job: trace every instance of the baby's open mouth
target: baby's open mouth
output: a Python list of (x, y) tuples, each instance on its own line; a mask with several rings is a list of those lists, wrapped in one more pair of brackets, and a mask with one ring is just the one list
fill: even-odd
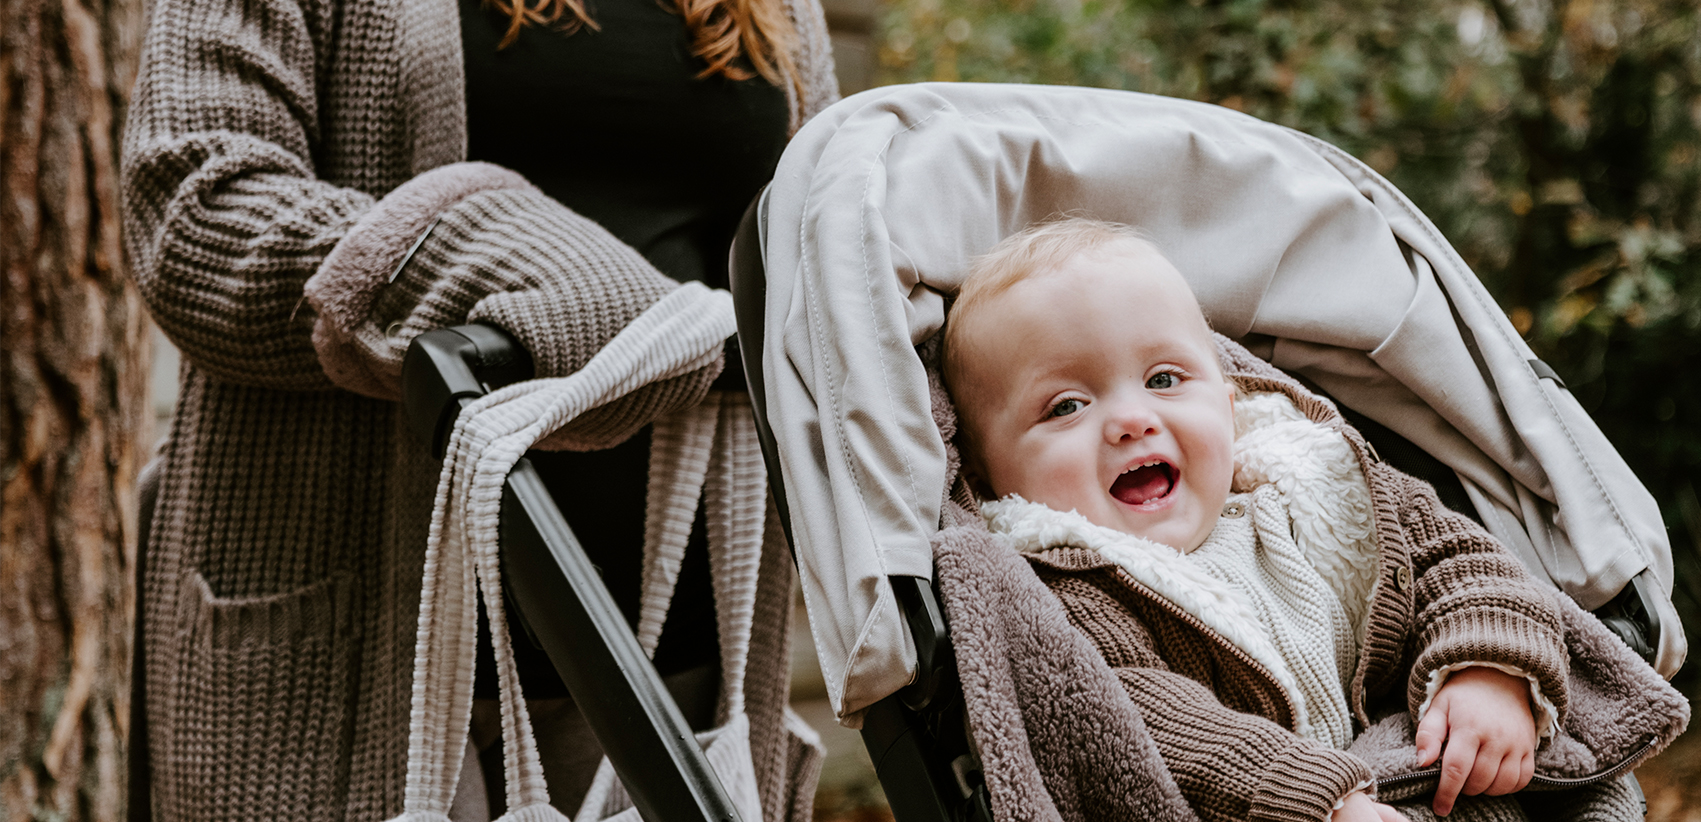
[(1110, 488), (1111, 495), (1120, 501), (1132, 505), (1140, 505), (1166, 496), (1173, 490), (1176, 471), (1172, 466), (1160, 460), (1155, 460), (1133, 468), (1120, 475)]

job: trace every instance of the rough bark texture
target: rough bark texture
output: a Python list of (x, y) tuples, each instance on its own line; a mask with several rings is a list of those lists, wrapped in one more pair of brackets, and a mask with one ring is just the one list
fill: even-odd
[(123, 101), (131, 85), (142, 14), (142, 0), (0, 0), (0, 370), (0, 820), (118, 820), (124, 815), (124, 744), (129, 712), (128, 683), (136, 530), (135, 478), (145, 453), (146, 314), (123, 268), (116, 153)]

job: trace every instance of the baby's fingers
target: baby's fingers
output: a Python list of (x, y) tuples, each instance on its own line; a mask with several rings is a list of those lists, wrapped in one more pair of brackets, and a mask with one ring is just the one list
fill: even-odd
[(1532, 752), (1517, 752), (1510, 757), (1508, 762), (1502, 765), (1500, 777), (1487, 793), (1491, 795), (1503, 795), (1517, 792), (1525, 788), (1533, 778), (1534, 757)]
[(1435, 762), (1441, 753), (1448, 729), (1447, 713), (1444, 705), (1439, 698), (1426, 713), (1418, 725), (1415, 736), (1418, 759), (1416, 767), (1426, 767)]
[(1443, 755), (1440, 780), (1432, 807), (1437, 815), (1445, 816), (1450, 813), (1461, 790), (1466, 785), (1467, 779), (1473, 775), (1479, 741), (1472, 736), (1455, 734), (1449, 741)]
[(1505, 753), (1493, 749), (1486, 745), (1478, 748), (1477, 755), (1461, 792), (1466, 795), (1474, 796), (1489, 793), (1494, 786), (1498, 784), (1502, 774), (1511, 771), (1515, 777), (1516, 761), (1510, 761)]
[(1378, 803), (1374, 805), (1376, 811), (1380, 822), (1410, 822), (1407, 819), (1392, 807), (1385, 804)]

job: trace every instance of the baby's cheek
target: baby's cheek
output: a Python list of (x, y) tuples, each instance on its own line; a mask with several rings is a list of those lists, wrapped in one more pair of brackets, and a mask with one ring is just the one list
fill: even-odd
[(1056, 509), (1066, 511), (1086, 505), (1096, 489), (1097, 480), (1095, 471), (1084, 468), (1076, 462), (1058, 460), (1036, 464), (1022, 482), (1026, 489), (1017, 492), (1030, 499), (1043, 502)]

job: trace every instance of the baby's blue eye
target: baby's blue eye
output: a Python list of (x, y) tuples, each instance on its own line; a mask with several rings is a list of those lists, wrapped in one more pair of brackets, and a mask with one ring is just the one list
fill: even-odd
[(1175, 387), (1177, 380), (1175, 375), (1170, 372), (1161, 372), (1148, 379), (1146, 387), (1153, 390), (1163, 390)]
[(1065, 399), (1053, 406), (1049, 415), (1052, 417), (1060, 417), (1072, 414), (1080, 410), (1083, 404), (1078, 399)]

